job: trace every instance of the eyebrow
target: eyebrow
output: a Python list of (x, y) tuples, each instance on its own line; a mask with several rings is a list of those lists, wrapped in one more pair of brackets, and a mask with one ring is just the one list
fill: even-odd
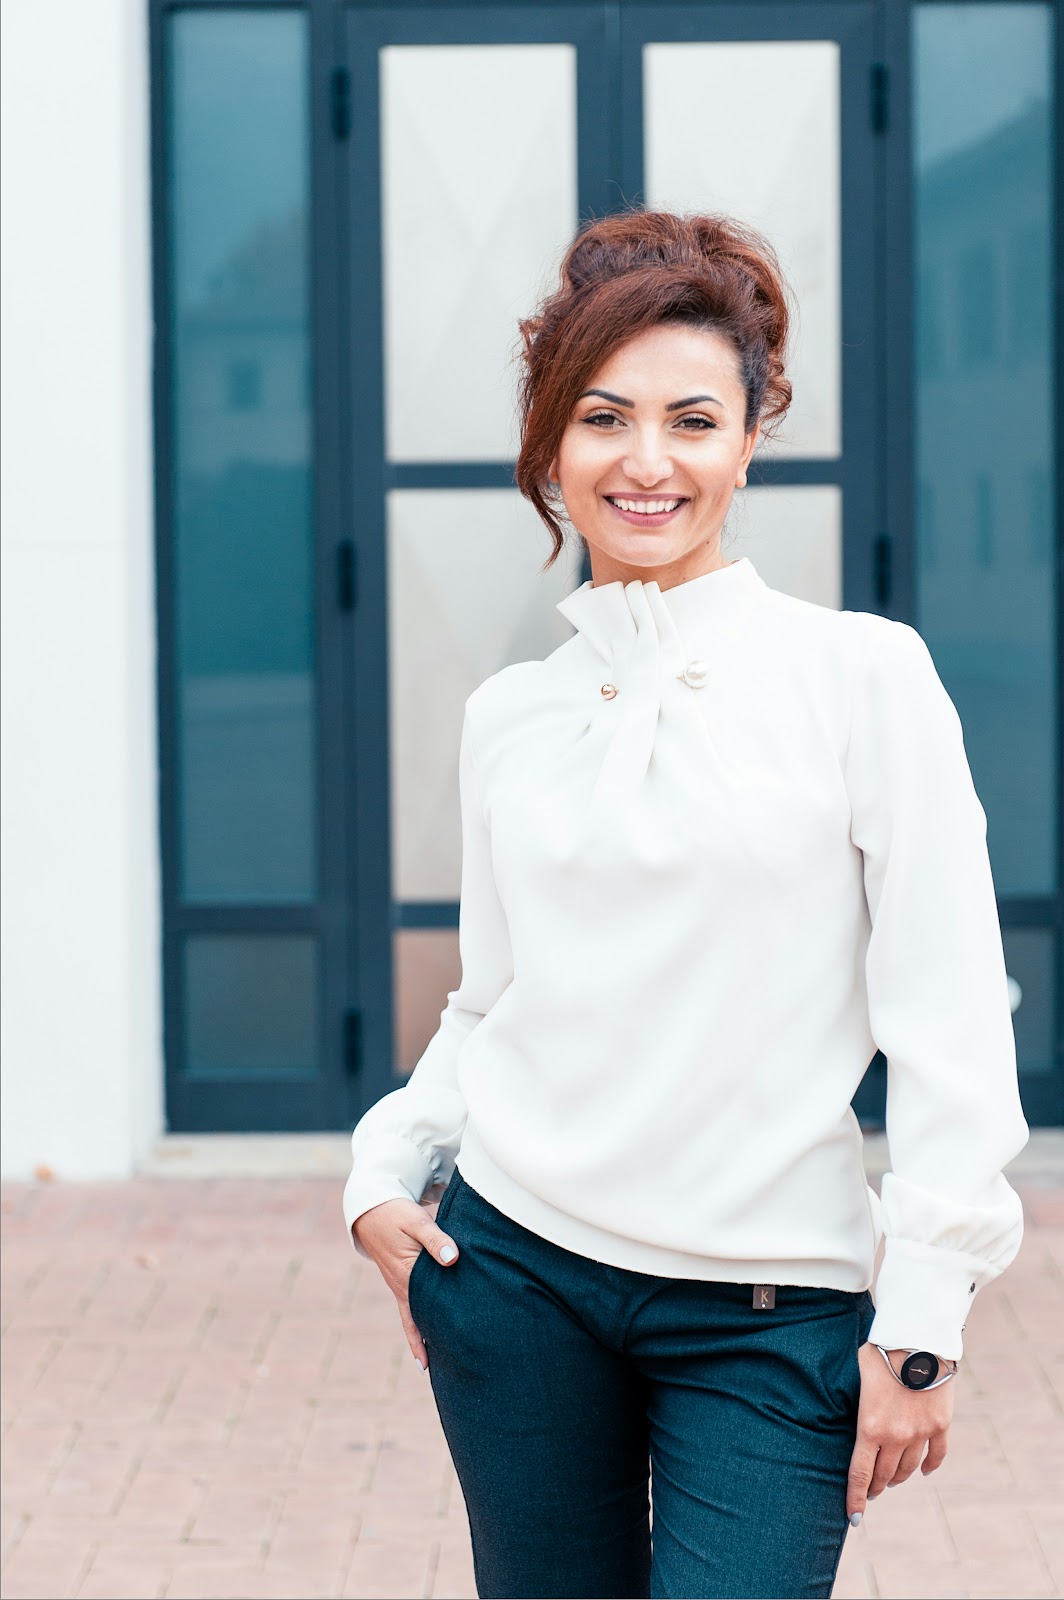
[[(718, 405), (724, 405), (718, 398), (708, 394), (703, 394), (686, 398), (666, 405), (665, 410), (671, 412), (683, 409), (694, 404), (706, 402)], [(580, 399), (596, 396), (619, 406), (627, 408), (634, 408), (635, 404), (633, 400), (622, 397), (601, 389), (590, 389), (579, 396)]]
[(580, 399), (596, 396), (623, 407), (634, 408), (635, 402), (601, 389), (590, 389), (579, 396)]
[(708, 394), (700, 394), (666, 405), (665, 410), (669, 412), (685, 408), (698, 403), (707, 402), (718, 405), (724, 404), (718, 398)]

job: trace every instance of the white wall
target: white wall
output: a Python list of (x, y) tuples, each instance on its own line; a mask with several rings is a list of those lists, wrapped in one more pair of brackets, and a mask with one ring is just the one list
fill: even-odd
[(45, 1164), (61, 1177), (114, 1177), (128, 1173), (161, 1130), (162, 1076), (150, 420), (151, 320), (150, 303), (147, 12), (146, 0), (6, 0), (3, 13), (3, 224), (2, 789), (3, 910), (2, 931), (3, 1172), (14, 1178)]

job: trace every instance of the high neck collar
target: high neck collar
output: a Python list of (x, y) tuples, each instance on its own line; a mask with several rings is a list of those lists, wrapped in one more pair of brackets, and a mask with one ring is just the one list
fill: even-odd
[(588, 579), (556, 604), (556, 608), (608, 662), (633, 641), (647, 612), (660, 616), (662, 607), (688, 647), (709, 646), (721, 629), (726, 627), (769, 587), (746, 555), (724, 567), (704, 573), (663, 590), (655, 580), (614, 581), (596, 586)]

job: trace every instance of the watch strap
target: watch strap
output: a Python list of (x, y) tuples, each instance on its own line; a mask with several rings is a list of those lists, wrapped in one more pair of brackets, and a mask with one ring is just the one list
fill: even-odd
[[(955, 1359), (951, 1363), (946, 1359), (934, 1356), (939, 1365), (948, 1369), (930, 1383), (922, 1386), (915, 1386), (907, 1383), (900, 1373), (895, 1370), (888, 1351), (885, 1347), (877, 1344), (876, 1347), (880, 1352), (896, 1381), (914, 1393), (921, 1393), (937, 1387), (948, 1381), (956, 1375), (958, 1364)], [(915, 1348), (907, 1351), (909, 1355), (921, 1353)]]

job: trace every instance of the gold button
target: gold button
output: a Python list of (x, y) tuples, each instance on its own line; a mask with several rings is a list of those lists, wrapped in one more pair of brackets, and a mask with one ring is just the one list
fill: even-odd
[(600, 691), (603, 698), (608, 699), (612, 699), (617, 695), (618, 691), (617, 687), (612, 683), (607, 682), (602, 685)]

